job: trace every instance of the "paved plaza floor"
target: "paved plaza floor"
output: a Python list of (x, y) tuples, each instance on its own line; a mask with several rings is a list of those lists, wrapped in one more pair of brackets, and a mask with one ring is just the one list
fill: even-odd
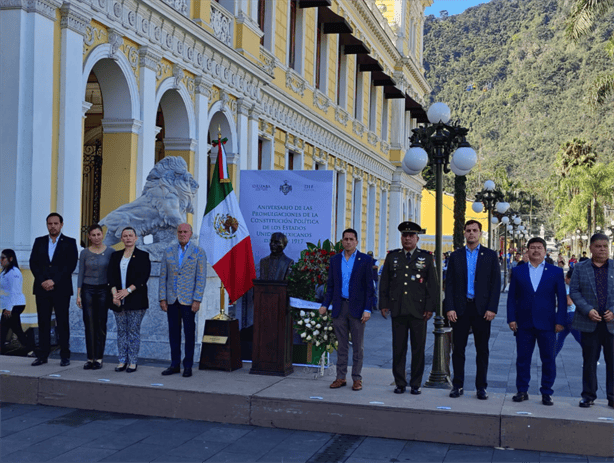
[[(413, 461), (418, 462), (585, 462), (610, 461), (614, 459), (578, 455), (434, 443), (345, 435), (342, 428), (338, 433), (312, 432), (133, 415), (39, 405), (26, 405), (3, 403), (0, 409), (1, 426), (0, 443), (2, 462), (38, 461), (79, 462), (96, 461), (119, 462), (131, 461), (140, 462), (158, 461), (173, 462), (345, 462), (368, 463)], [(489, 392), (515, 393), (515, 340), (505, 321), (505, 295), (503, 295), (498, 315), (492, 325), (489, 379)], [(581, 389), (581, 348), (570, 335), (557, 361), (557, 377), (554, 389), (555, 408), (557, 397), (579, 397)], [(367, 326), (365, 338), (365, 367), (391, 370), (391, 343), (390, 320), (385, 319), (376, 311)], [(466, 396), (474, 389), (475, 361), (474, 348), (471, 340), (467, 349), (466, 388), (470, 392), (458, 400), (473, 400)], [(540, 362), (537, 351), (532, 362), (531, 400), (538, 401), (539, 395)], [(428, 333), (426, 380), (431, 367), (433, 335)], [(599, 367), (599, 385), (598, 398), (603, 402), (605, 375), (602, 363)], [(168, 366), (158, 361), (141, 362), (162, 368)], [(112, 368), (114, 358), (107, 358), (104, 369)], [(73, 355), (73, 362), (84, 360), (78, 355)], [(334, 369), (328, 369), (325, 374), (332, 375)], [(421, 423), (407, 423), (408, 428)]]

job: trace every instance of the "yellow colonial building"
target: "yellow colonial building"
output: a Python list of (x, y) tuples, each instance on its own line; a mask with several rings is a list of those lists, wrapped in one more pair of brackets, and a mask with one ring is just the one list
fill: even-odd
[(228, 140), (226, 148), (235, 190), (239, 188), (240, 171), (256, 169), (326, 169), (335, 171), (332, 237), (338, 239), (346, 226), (359, 230), (360, 248), (383, 258), (388, 248), (399, 246), (398, 222), (420, 219), (423, 179), (406, 175), (400, 167), (412, 129), (425, 120), (424, 100), (430, 91), (422, 65), (422, 33), (425, 8), (431, 0), (0, 0), (1, 77), (2, 177), (0, 247), (15, 249), (24, 270), (26, 293), (32, 281), (26, 264), (35, 237), (46, 234), (45, 217), (53, 210), (65, 216), (63, 233), (86, 245), (85, 229), (113, 210), (139, 196), (154, 164), (165, 156), (182, 156), (200, 187), (190, 221), (199, 231), (207, 200), (207, 190), (216, 151), (210, 149), (219, 129)]

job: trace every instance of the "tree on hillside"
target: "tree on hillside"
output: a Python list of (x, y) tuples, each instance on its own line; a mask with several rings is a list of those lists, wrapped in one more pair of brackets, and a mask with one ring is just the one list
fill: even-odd
[(595, 164), (597, 155), (593, 150), (592, 143), (580, 138), (574, 138), (573, 140), (563, 143), (556, 155), (555, 168), (558, 176), (565, 177), (569, 175), (570, 171), (579, 166), (591, 166)]
[(583, 165), (574, 167), (567, 177), (563, 178), (560, 183), (560, 191), (565, 192), (573, 191), (575, 193), (570, 197), (562, 194), (556, 204), (556, 209), (561, 217), (561, 222), (557, 236), (562, 237), (578, 228), (588, 231), (589, 235), (593, 233), (597, 225), (603, 225), (604, 218), (603, 214), (604, 206), (614, 204), (614, 163), (607, 164), (597, 163), (593, 165)]
[[(614, 0), (575, 0), (566, 25), (566, 34), (567, 38), (575, 42), (586, 36), (592, 31), (596, 21), (605, 16), (608, 11), (614, 6)], [(608, 101), (610, 96), (614, 95), (614, 73), (603, 73), (594, 80), (590, 88), (590, 103), (595, 106), (603, 105)], [(605, 48), (606, 52), (611, 59), (614, 59), (614, 36), (611, 36)]]

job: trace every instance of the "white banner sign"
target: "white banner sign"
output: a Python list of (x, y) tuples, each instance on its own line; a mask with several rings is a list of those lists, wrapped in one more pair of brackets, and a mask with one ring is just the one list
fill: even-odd
[(284, 252), (287, 256), (296, 261), (308, 242), (315, 243), (331, 238), (332, 201), (333, 197), (333, 171), (267, 171), (247, 170), (241, 172), (240, 195), (240, 207), (250, 233), (256, 266), (259, 272), (259, 261), (270, 254), (269, 243), (270, 236), (276, 232), (282, 232), (288, 239), (288, 244)]

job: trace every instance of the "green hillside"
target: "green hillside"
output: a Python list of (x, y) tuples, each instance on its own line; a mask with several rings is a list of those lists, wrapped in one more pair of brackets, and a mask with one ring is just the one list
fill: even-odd
[[(493, 0), (489, 3), (468, 9), (462, 14), (443, 18), (427, 17), (424, 34), (424, 59), (427, 79), (433, 89), (430, 101), (443, 101), (451, 107), (453, 119), (460, 119), (462, 125), (470, 128), (469, 141), (479, 154), (479, 164), (468, 178), (468, 196), (472, 196), (482, 182), (503, 168), (511, 180), (520, 181), (524, 190), (531, 190), (545, 199), (548, 188), (547, 178), (554, 172), (555, 155), (561, 144), (574, 138), (583, 138), (592, 143), (600, 161), (608, 162), (614, 159), (614, 106), (611, 102), (596, 110), (589, 107), (587, 100), (588, 89), (596, 76), (614, 68), (614, 61), (605, 53), (605, 45), (614, 30), (614, 14), (600, 21), (594, 33), (575, 46), (564, 38), (564, 23), (569, 6), (568, 2), (553, 0)], [(548, 202), (544, 202), (544, 214), (549, 213)], [(451, 189), (449, 179), (445, 188)]]

